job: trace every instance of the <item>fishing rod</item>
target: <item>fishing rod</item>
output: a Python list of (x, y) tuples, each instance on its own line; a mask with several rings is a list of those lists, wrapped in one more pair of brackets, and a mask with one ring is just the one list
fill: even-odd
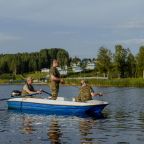
[(121, 90), (117, 90), (106, 92), (102, 93), (104, 94), (115, 93), (120, 91), (124, 91), (132, 89), (135, 89), (133, 88), (129, 88)]
[[(99, 92), (101, 97), (103, 95), (105, 94), (114, 93), (121, 91), (123, 90), (112, 90), (114, 91), (104, 92)], [(127, 88), (122, 91), (124, 91), (132, 89), (134, 89), (132, 86), (131, 88)], [(80, 88), (77, 86), (72, 86), (74, 87), (78, 89)]]

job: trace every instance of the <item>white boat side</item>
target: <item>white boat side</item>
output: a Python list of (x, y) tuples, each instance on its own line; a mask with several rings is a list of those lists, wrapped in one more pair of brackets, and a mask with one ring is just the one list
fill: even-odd
[(25, 102), (34, 103), (43, 104), (58, 105), (73, 106), (88, 106), (103, 105), (108, 105), (108, 102), (97, 100), (91, 100), (86, 102), (82, 102), (66, 101), (61, 99), (63, 98), (59, 98), (56, 100), (50, 100), (46, 98), (12, 98), (7, 101), (9, 102)]

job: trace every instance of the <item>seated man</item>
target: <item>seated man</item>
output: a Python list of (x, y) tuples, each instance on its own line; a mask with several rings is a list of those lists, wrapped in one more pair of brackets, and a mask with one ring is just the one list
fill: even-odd
[(89, 100), (93, 100), (92, 99), (93, 96), (97, 96), (97, 95), (101, 96), (103, 95), (99, 93), (95, 93), (91, 86), (89, 86), (85, 80), (81, 80), (81, 85), (80, 89), (79, 94), (76, 98), (75, 96), (75, 101), (78, 102), (85, 102)]
[(33, 86), (32, 87), (33, 79), (30, 77), (28, 77), (26, 81), (26, 83), (23, 87), (22, 91), (22, 95), (31, 94), (39, 94), (42, 92), (39, 90), (35, 90)]

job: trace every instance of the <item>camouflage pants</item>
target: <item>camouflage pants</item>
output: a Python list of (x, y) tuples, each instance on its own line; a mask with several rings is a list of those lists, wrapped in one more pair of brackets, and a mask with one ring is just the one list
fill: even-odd
[(51, 98), (52, 100), (56, 100), (58, 95), (59, 89), (59, 84), (51, 83), (51, 87), (50, 85), (52, 97)]
[(76, 103), (77, 102), (81, 102), (81, 98), (78, 96), (76, 97), (75, 98)]
[(77, 96), (76, 98), (75, 96), (75, 101), (78, 102), (85, 102), (89, 100), (92, 100), (92, 97), (90, 96)]

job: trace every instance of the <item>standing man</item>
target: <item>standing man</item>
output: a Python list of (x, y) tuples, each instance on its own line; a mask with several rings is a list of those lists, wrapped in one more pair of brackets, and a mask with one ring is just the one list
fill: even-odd
[(51, 85), (50, 86), (52, 94), (51, 100), (52, 98), (52, 100), (56, 100), (58, 95), (59, 89), (59, 83), (63, 83), (62, 84), (64, 83), (63, 79), (61, 79), (59, 71), (58, 72), (57, 68), (59, 65), (59, 64), (58, 60), (54, 59), (52, 63), (52, 66), (50, 70), (50, 81)]

